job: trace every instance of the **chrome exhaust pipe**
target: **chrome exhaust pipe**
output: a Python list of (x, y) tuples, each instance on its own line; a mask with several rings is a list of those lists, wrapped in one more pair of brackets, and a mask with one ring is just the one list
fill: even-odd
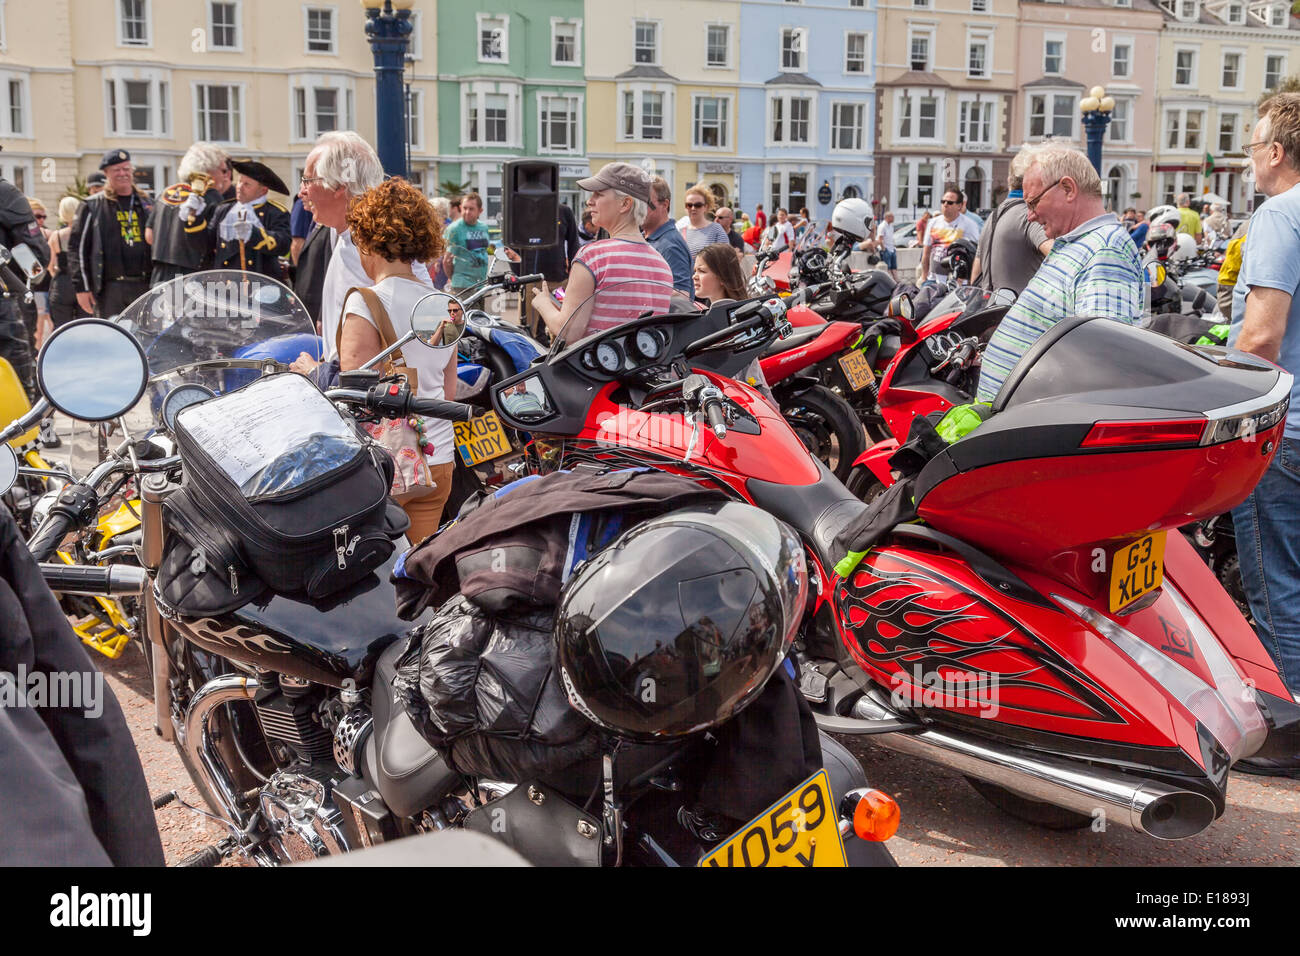
[[(997, 785), (1026, 798), (1055, 805), (1089, 817), (1115, 823), (1163, 841), (1190, 838), (1206, 829), (1216, 818), (1215, 804), (1205, 795), (1152, 780), (1132, 778), (1117, 772), (1051, 756), (1027, 757), (997, 749), (998, 745), (950, 730), (926, 730), (919, 733), (891, 733), (872, 736), (872, 741), (896, 751), (914, 756)], [(893, 715), (865, 696), (854, 708), (853, 717), (872, 720)]]
[(213, 742), (208, 726), (208, 720), (213, 710), (228, 703), (254, 699), (258, 689), (257, 681), (245, 675), (223, 675), (204, 684), (193, 696), (186, 709), (180, 742), (210, 792), (216, 799), (226, 817), (242, 829), (247, 826), (247, 819), (238, 809), (238, 790)]

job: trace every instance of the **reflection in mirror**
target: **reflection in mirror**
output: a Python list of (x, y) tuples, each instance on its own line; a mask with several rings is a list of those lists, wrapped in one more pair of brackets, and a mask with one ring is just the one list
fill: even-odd
[(1007, 287), (1002, 287), (995, 292), (989, 304), (992, 307), (1011, 306), (1017, 300), (1017, 293), (1013, 288)]
[(502, 389), (497, 394), (503, 411), (508, 415), (519, 420), (529, 422), (543, 421), (555, 412), (539, 376), (533, 376)]
[(417, 302), (411, 317), (411, 328), (417, 338), (424, 344), (433, 348), (454, 346), (464, 333), (465, 315), (462, 304), (454, 297), (445, 293), (433, 293), (425, 296)]
[(901, 318), (910, 321), (913, 317), (913, 303), (910, 297), (906, 295), (899, 295), (891, 299), (888, 308), (888, 316), (896, 318)]
[(18, 472), (18, 461), (13, 448), (7, 443), (0, 446), (0, 494), (6, 493), (13, 485), (16, 480)]
[(44, 275), (45, 269), (31, 248), (22, 243), (12, 248), (12, 260), (19, 267), (26, 278), (30, 281), (37, 281)]
[(144, 392), (148, 371), (143, 351), (132, 335), (114, 324), (100, 319), (83, 319), (61, 326), (48, 339), (38, 358), (38, 379), (41, 391), (55, 408), (74, 418), (85, 421), (104, 421), (119, 417), (134, 406)]

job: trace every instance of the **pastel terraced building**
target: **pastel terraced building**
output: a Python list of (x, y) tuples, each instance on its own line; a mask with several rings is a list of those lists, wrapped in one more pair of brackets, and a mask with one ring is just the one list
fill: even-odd
[(425, 130), (438, 129), (438, 181), (467, 182), (484, 197), (487, 217), (499, 216), (502, 197), (502, 166), (507, 160), (530, 157), (552, 160), (559, 164), (563, 199), (574, 207), (580, 201), (576, 181), (589, 173), (587, 155), (586, 25), (583, 0), (494, 0), (490, 3), (454, 3), (444, 0), (438, 9), (437, 42), (440, 79), (436, 102), (420, 99), (411, 113), (422, 117)]
[(741, 0), (740, 7), (740, 112), (739, 187), (741, 207), (752, 212), (760, 201), (769, 213), (782, 205), (793, 213), (806, 206), (815, 220), (828, 218), (836, 201), (849, 195), (871, 199), (876, 193), (874, 148), (875, 112), (876, 11), (864, 0), (803, 0), (797, 4), (780, 0)]
[(1155, 129), (1150, 120), (1156, 108), (1157, 63), (1163, 15), (1155, 0), (1069, 0), (1068, 4), (1046, 0), (1021, 0), (1016, 84), (1020, 89), (1010, 123), (1008, 145), (1040, 141), (1047, 137), (1065, 138), (1083, 149), (1085, 141), (1079, 105), (1090, 89), (1100, 84), (1116, 102), (1103, 144), (1102, 173), (1108, 204), (1120, 210), (1130, 206), (1145, 209), (1155, 204), (1152, 171)]
[(686, 187), (705, 180), (721, 202), (733, 203), (739, 183), (738, 142), (740, 131), (756, 122), (750, 116), (741, 121), (738, 81), (742, 51), (741, 26), (742, 4), (734, 0), (592, 0), (585, 5), (588, 35), (587, 92), (588, 151), (593, 170), (613, 161), (632, 162), (663, 177), (673, 186), (674, 214), (682, 215), (681, 200)]
[(971, 209), (990, 208), (1004, 193), (1009, 157), (1023, 138), (1011, 126), (1018, 89), (1016, 84), (1019, 0), (886, 0), (878, 6), (876, 97), (879, 118), (875, 144), (876, 192), (882, 199), (881, 209), (894, 209), (902, 220), (914, 219), (924, 209), (937, 209), (945, 184), (954, 183), (965, 189)]
[(1253, 207), (1253, 186), (1244, 177), (1242, 146), (1254, 125), (1258, 98), (1300, 67), (1300, 22), (1290, 15), (1290, 3), (1279, 0), (1162, 0), (1163, 28), (1161, 32), (1154, 121), (1156, 131), (1154, 201), (1172, 202), (1180, 191), (1198, 195), (1206, 188), (1229, 200), (1233, 214), (1244, 214)]

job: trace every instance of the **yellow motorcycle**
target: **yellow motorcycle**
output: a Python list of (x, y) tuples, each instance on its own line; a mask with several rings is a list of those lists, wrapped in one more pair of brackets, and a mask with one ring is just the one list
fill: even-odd
[[(73, 476), (44, 459), (39, 440), (39, 426), (9, 441), (20, 462), (19, 483), (4, 497), (25, 535), (40, 524), (45, 512), (63, 487), (73, 481)], [(57, 559), (68, 565), (101, 564), (124, 559), (135, 562), (135, 548), (140, 536), (139, 499), (133, 496), (124, 496), (118, 506), (107, 510), (101, 515), (93, 532), (69, 544), (57, 553)], [(63, 596), (62, 603), (74, 630), (85, 644), (110, 659), (118, 659), (137, 630), (134, 609), (111, 597)], [(0, 357), (0, 421), (16, 420), (29, 411), (31, 406), (24, 388), (10, 364)]]

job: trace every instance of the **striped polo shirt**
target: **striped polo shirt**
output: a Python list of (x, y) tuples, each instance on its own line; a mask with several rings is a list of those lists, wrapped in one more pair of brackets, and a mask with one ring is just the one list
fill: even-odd
[(593, 297), (592, 312), (587, 327), (587, 334), (605, 331), (634, 319), (648, 310), (655, 312), (668, 312), (673, 280), (672, 272), (663, 257), (649, 243), (611, 238), (589, 243), (581, 248), (573, 261), (587, 267), (594, 277), (596, 291)]
[(1015, 365), (1042, 334), (1067, 317), (1078, 316), (1104, 317), (1135, 325), (1142, 315), (1144, 275), (1137, 251), (1124, 226), (1109, 212), (1088, 221), (1055, 240), (1051, 251), (1004, 318), (985, 348), (976, 399), (991, 403)]

